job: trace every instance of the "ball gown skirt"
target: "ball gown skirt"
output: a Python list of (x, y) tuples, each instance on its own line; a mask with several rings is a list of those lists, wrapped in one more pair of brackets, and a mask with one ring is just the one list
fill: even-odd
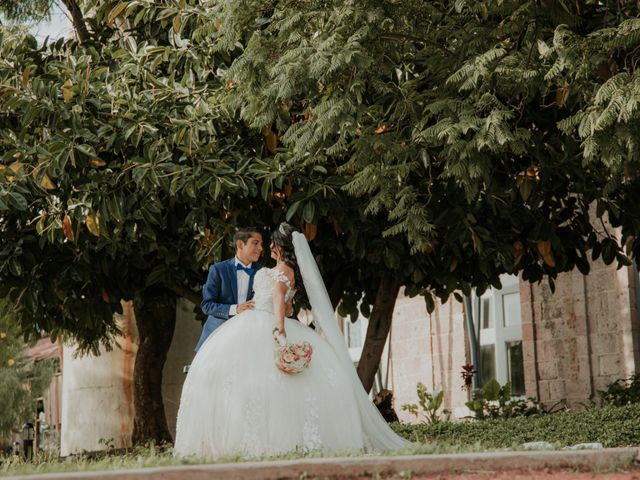
[(351, 379), (342, 368), (331, 346), (313, 330), (293, 319), (284, 319), (289, 342), (307, 341), (314, 347), (310, 366), (300, 374), (288, 375), (278, 370), (274, 362), (275, 343), (271, 334), (275, 324), (273, 312), (265, 310), (249, 310), (229, 319), (205, 341), (192, 363), (184, 384), (177, 422), (177, 430), (174, 450), (176, 455), (194, 455), (210, 458), (231, 456), (254, 457), (272, 456), (292, 452), (318, 451), (323, 453), (358, 452), (366, 448), (367, 439), (364, 433)]

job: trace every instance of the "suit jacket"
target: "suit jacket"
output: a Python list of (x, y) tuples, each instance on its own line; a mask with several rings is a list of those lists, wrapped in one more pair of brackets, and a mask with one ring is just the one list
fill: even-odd
[[(203, 300), (201, 304), (202, 311), (208, 316), (203, 328), (201, 336), (196, 346), (195, 351), (197, 352), (201, 346), (211, 333), (229, 318), (229, 313), (231, 305), (238, 304), (237, 271), (234, 258), (213, 264), (209, 269), (208, 277), (203, 289)], [(247, 300), (250, 300), (253, 296), (253, 286), (254, 274), (250, 278), (248, 287)], [(259, 263), (254, 262), (252, 266), (256, 272), (262, 267)]]

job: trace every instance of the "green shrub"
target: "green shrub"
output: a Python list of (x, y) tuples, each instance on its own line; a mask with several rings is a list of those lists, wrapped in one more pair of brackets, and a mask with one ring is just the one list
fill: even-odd
[(546, 413), (535, 399), (531, 398), (523, 399), (525, 398), (512, 397), (511, 385), (509, 382), (502, 386), (493, 377), (480, 389), (474, 390), (473, 399), (464, 404), (474, 413), (476, 419), (481, 420), (487, 419), (506, 418)]
[(619, 379), (609, 384), (606, 390), (602, 391), (597, 391), (605, 404), (620, 406), (640, 402), (640, 374), (636, 374), (626, 379)]
[(417, 425), (395, 424), (394, 428), (398, 433), (409, 440), (426, 443), (431, 442), (442, 442), (455, 445), (480, 445), (484, 448), (493, 449), (517, 447), (526, 442), (537, 441), (547, 441), (560, 447), (589, 442), (601, 442), (604, 447), (615, 447), (640, 445), (640, 403), (621, 407), (609, 406), (587, 410), (501, 419), (490, 419), (480, 422), (472, 420), (466, 420), (454, 422), (446, 421), (430, 424), (426, 423)]
[[(440, 415), (437, 411), (441, 408), (444, 398), (444, 391), (442, 390), (432, 393), (428, 392), (424, 384), (418, 381), (417, 388), (417, 394), (419, 402), (419, 405), (413, 404), (405, 404), (401, 406), (401, 409), (407, 411), (412, 414), (418, 419), (421, 414), (428, 423), (435, 423), (441, 421)], [(442, 412), (448, 419), (450, 413), (447, 409), (443, 409)]]

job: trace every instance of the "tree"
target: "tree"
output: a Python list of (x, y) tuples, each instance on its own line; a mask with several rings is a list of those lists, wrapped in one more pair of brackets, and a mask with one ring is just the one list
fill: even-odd
[[(632, 168), (620, 183), (620, 162), (593, 160), (568, 119), (604, 105), (596, 94), (603, 84), (601, 55), (583, 56), (602, 35), (626, 35), (623, 47), (606, 44), (620, 70), (632, 64), (635, 4), (622, 2), (349, 2), (222, 2), (212, 6), (193, 1), (90, 2), (90, 38), (39, 47), (31, 37), (6, 31), (0, 61), (0, 153), (4, 167), (0, 193), (0, 276), (25, 328), (74, 335), (88, 348), (115, 332), (112, 316), (124, 298), (134, 299), (143, 346), (136, 387), (136, 439), (167, 440), (158, 387), (173, 320), (169, 313), (178, 294), (194, 298), (192, 289), (201, 282), (207, 256), (220, 254), (234, 222), (270, 224), (287, 217), (301, 226), (312, 240), (333, 300), (347, 313), (359, 308), (372, 316), (360, 372), (365, 388), (371, 385), (398, 287), (405, 286), (409, 295), (423, 294), (431, 311), (435, 300), (499, 285), (499, 274), (521, 272), (526, 280), (537, 281), (576, 267), (587, 273), (589, 251), (609, 262), (629, 263), (615, 237), (590, 217), (590, 205), (597, 204), (596, 216), (623, 222), (623, 233), (634, 249), (638, 216), (630, 209), (636, 180)], [(620, 143), (633, 167), (632, 143)], [(627, 128), (624, 115), (608, 127)], [(575, 91), (568, 81), (580, 81), (585, 88)]]
[(23, 341), (17, 323), (14, 318), (9, 303), (5, 299), (0, 304), (0, 401), (3, 407), (0, 413), (0, 436), (8, 436), (15, 430), (22, 427), (23, 423), (34, 419), (36, 406), (35, 401), (38, 397), (42, 396), (50, 384), (55, 368), (54, 362), (50, 360), (35, 362), (27, 357), (25, 351), (27, 346)]
[[(279, 157), (297, 179), (303, 197), (290, 200), (288, 216), (313, 224), (330, 221), (336, 212), (313, 208), (326, 200), (326, 188), (335, 185), (358, 200), (386, 239), (397, 239), (393, 251), (400, 261), (379, 271), (388, 278), (416, 282), (410, 292), (424, 294), (430, 312), (434, 307), (433, 294), (444, 302), (451, 296), (500, 285), (499, 274), (521, 272), (524, 280), (539, 281), (546, 276), (552, 286), (557, 273), (577, 268), (585, 274), (589, 271), (588, 253), (609, 263), (630, 264), (615, 234), (600, 226), (605, 214), (613, 225), (620, 225), (630, 248), (636, 250), (640, 223), (634, 205), (637, 191), (636, 116), (637, 2), (591, 1), (408, 2), (340, 1), (290, 3), (255, 0), (244, 2), (221, 2), (211, 16), (221, 26), (216, 37), (217, 49), (238, 55), (225, 75), (234, 86), (226, 98), (249, 125), (275, 132), (282, 143)], [(316, 171), (325, 177), (312, 189), (306, 179)], [(366, 389), (372, 384), (374, 368), (360, 374)], [(386, 335), (388, 320), (381, 325), (377, 319), (369, 327)], [(362, 242), (360, 248), (382, 253)], [(376, 296), (365, 295), (365, 305)]]
[(6, 20), (13, 22), (40, 21), (49, 19), (53, 5), (51, 0), (28, 0), (24, 1), (16, 0), (5, 0), (0, 5), (0, 16)]
[(1, 296), (8, 296), (16, 308), (16, 316), (26, 333), (36, 337), (44, 329), (52, 338), (72, 336), (84, 350), (96, 351), (100, 341), (109, 347), (118, 330), (112, 314), (121, 310), (121, 300), (133, 300), (140, 341), (134, 372), (134, 443), (170, 441), (161, 395), (162, 369), (174, 330), (176, 297), (183, 296), (199, 304), (199, 294), (193, 290), (202, 283), (208, 261), (221, 257), (240, 211), (246, 221), (261, 219), (260, 205), (253, 204), (260, 185), (248, 175), (251, 159), (263, 149), (262, 139), (245, 130), (215, 99), (224, 84), (214, 71), (225, 63), (223, 57), (195, 51), (178, 33), (182, 28), (174, 18), (181, 10), (177, 4), (168, 18), (162, 8), (151, 8), (113, 28), (127, 12), (107, 2), (96, 7), (91, 39), (78, 42), (61, 40), (42, 46), (21, 30), (4, 29), (0, 57), (0, 180), (0, 260)]

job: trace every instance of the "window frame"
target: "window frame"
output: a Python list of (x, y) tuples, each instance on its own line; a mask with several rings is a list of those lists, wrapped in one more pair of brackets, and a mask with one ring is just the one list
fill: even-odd
[[(502, 285), (501, 289), (490, 288), (479, 298), (474, 292), (473, 297), (478, 315), (475, 316), (475, 324), (478, 334), (478, 343), (480, 350), (484, 346), (494, 346), (495, 379), (502, 385), (511, 381), (509, 366), (510, 359), (507, 344), (513, 342), (522, 342), (522, 312), (517, 323), (512, 325), (505, 325), (505, 297), (514, 294), (520, 295), (519, 280), (517, 276), (504, 274), (500, 278)], [(485, 321), (483, 303), (486, 299), (490, 302), (489, 309), (489, 314), (492, 320), (490, 328), (483, 328)], [(482, 384), (486, 383), (491, 378), (481, 378)]]

